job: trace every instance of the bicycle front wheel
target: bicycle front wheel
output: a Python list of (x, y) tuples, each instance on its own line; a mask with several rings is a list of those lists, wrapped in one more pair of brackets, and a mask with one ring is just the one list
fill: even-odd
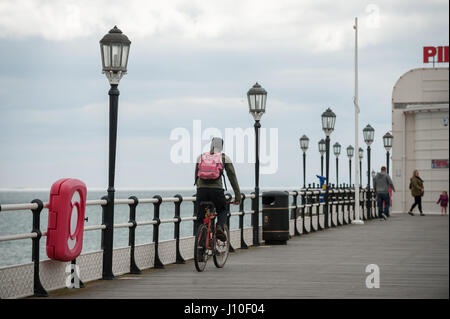
[(217, 268), (222, 268), (225, 264), (229, 255), (230, 243), (230, 233), (228, 228), (226, 224), (225, 226), (224, 224), (223, 231), (226, 237), (226, 241), (220, 241), (214, 234), (214, 253), (213, 257), (214, 263)]
[(208, 259), (208, 255), (206, 247), (207, 231), (207, 227), (203, 224), (198, 227), (198, 229), (197, 234), (195, 238), (194, 251), (194, 260), (197, 271), (201, 272), (205, 269)]

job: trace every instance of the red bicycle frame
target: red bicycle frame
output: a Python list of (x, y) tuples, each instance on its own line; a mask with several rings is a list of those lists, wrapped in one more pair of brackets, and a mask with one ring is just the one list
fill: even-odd
[[(207, 236), (205, 244), (207, 249), (212, 249), (211, 242), (212, 242), (211, 229), (211, 220), (213, 219), (218, 215), (215, 213), (211, 213), (209, 209), (207, 209), (205, 213), (205, 217), (203, 220), (203, 224), (206, 225), (207, 225)], [(226, 202), (226, 204), (232, 204), (232, 202)]]
[(207, 225), (207, 235), (205, 244), (207, 249), (212, 249), (211, 242), (212, 244), (211, 227), (211, 220), (215, 218), (216, 216), (216, 214), (214, 213), (210, 213), (209, 210), (205, 213), (205, 217), (203, 221), (204, 225)]

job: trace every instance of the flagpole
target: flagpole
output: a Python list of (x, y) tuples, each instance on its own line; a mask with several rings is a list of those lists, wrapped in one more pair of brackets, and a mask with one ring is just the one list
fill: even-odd
[[(354, 27), (355, 33), (355, 93), (354, 98), (355, 120), (355, 150), (358, 151), (359, 147), (358, 139), (359, 141), (358, 117), (359, 113), (358, 94), (358, 19), (359, 18), (355, 17), (355, 23)], [(352, 221), (352, 224), (357, 224), (361, 225), (365, 223), (360, 219), (360, 195), (359, 188), (360, 190), (359, 179), (359, 173), (360, 175), (358, 161), (354, 160), (355, 176), (355, 220)]]

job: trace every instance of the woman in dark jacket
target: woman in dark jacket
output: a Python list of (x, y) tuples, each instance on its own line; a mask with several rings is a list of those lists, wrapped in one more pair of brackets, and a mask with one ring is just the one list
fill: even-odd
[(422, 196), (424, 195), (424, 191), (423, 180), (419, 177), (419, 173), (418, 170), (414, 170), (413, 176), (410, 180), (410, 186), (411, 194), (414, 198), (414, 203), (411, 207), (408, 213), (412, 216), (414, 215), (412, 211), (417, 205), (421, 216), (425, 216), (425, 214), (423, 214), (422, 207)]

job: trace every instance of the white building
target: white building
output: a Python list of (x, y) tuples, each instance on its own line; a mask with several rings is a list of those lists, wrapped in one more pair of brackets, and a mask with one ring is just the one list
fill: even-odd
[(414, 201), (409, 189), (409, 181), (415, 169), (419, 170), (420, 177), (424, 180), (425, 193), (422, 202), (424, 213), (440, 213), (440, 207), (435, 203), (443, 190), (449, 191), (449, 171), (448, 167), (449, 153), (449, 129), (448, 125), (449, 107), (449, 68), (419, 68), (408, 71), (399, 78), (393, 89), (392, 100), (392, 133), (394, 137), (392, 152), (392, 168), (391, 173), (397, 192), (393, 193), (392, 212), (407, 212)]

